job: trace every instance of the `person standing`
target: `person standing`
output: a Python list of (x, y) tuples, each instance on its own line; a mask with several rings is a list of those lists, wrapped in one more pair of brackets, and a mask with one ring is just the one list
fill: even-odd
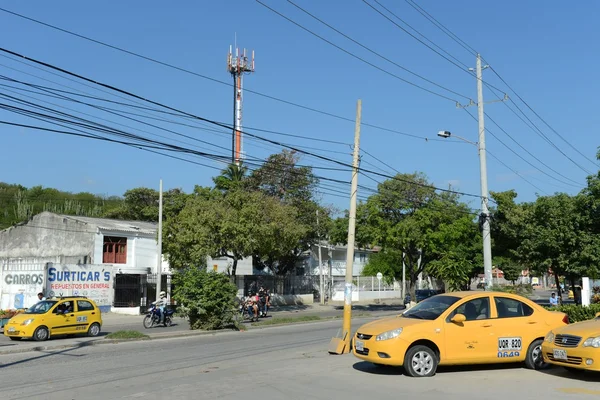
[(554, 307), (558, 306), (558, 298), (556, 297), (556, 293), (553, 292), (551, 295), (550, 300), (549, 298), (550, 304), (553, 308)]

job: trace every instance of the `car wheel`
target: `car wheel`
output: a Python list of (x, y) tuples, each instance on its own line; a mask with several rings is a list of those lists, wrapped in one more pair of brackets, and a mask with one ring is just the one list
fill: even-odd
[(538, 339), (531, 343), (527, 351), (525, 362), (527, 368), (536, 370), (540, 370), (548, 368), (550, 366), (544, 362), (542, 354), (542, 348), (543, 339)]
[(93, 337), (98, 336), (98, 335), (100, 332), (100, 326), (98, 323), (94, 323), (89, 327), (88, 332), (88, 336)]
[(438, 362), (435, 352), (429, 347), (422, 345), (418, 345), (409, 349), (405, 355), (404, 364), (404, 369), (406, 370), (407, 374), (413, 377), (430, 377), (436, 374)]
[(43, 326), (41, 326), (36, 329), (33, 335), (33, 339), (36, 341), (44, 341), (48, 339), (49, 337), (49, 332), (47, 328)]
[(564, 369), (570, 373), (575, 374), (581, 374), (585, 372), (583, 369), (579, 369), (571, 367), (564, 367)]

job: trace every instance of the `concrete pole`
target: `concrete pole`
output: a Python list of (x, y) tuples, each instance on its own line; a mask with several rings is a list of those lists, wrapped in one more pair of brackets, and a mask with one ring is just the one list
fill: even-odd
[(157, 251), (157, 271), (156, 300), (159, 300), (159, 295), (161, 291), (162, 275), (162, 230), (163, 220), (162, 216), (163, 212), (163, 184), (161, 178), (159, 186), (159, 208), (158, 231), (158, 235), (157, 242), (158, 240)]
[(358, 178), (359, 156), (360, 131), (361, 119), (361, 102), (360, 98), (357, 103), (354, 144), (353, 155), (353, 168), (351, 186), (350, 208), (349, 213), (349, 223), (347, 245), (346, 270), (345, 282), (344, 305), (342, 339), (345, 344), (345, 352), (349, 352), (351, 339), (351, 319), (352, 297), (353, 262), (354, 258), (356, 211)]
[(486, 282), (486, 287), (488, 291), (492, 284), (492, 263), (491, 240), (491, 234), (489, 213), (488, 206), (488, 195), (487, 172), (485, 138), (483, 89), (482, 76), (482, 72), (481, 57), (478, 53), (477, 58), (476, 72), (477, 80), (477, 90), (478, 100), (477, 104), (478, 112), (479, 131), (478, 138), (478, 150), (480, 162), (481, 196), (481, 217), (483, 220), (482, 228), (484, 271)]
[[(321, 248), (320, 233), (318, 236), (318, 253), (319, 273), (320, 279), (319, 281), (320, 285), (319, 289), (320, 297), (320, 304), (323, 305), (325, 304), (324, 281), (322, 258)], [(319, 229), (319, 210), (316, 211), (317, 217), (317, 229)]]

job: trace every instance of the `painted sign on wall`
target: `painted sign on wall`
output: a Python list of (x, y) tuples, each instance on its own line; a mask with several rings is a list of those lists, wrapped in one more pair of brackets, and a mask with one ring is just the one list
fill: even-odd
[(39, 301), (37, 295), (38, 293), (42, 292), (45, 286), (45, 265), (41, 263), (34, 264), (13, 262), (4, 264), (0, 273), (0, 309), (18, 309), (29, 308)]
[(56, 296), (85, 296), (95, 301), (98, 306), (111, 306), (113, 301), (114, 294), (113, 283), (114, 275), (111, 267), (104, 265), (67, 265), (49, 264), (47, 274), (47, 294), (49, 297)]

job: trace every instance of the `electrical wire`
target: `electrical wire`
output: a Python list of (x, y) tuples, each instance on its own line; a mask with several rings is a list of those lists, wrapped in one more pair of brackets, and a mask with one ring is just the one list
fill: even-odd
[(408, 4), (416, 10), (433, 24), (445, 34), (457, 43), (466, 50), (473, 55), (477, 55), (478, 52), (461, 39), (426, 11), (413, 0), (405, 0)]
[[(188, 74), (230, 87), (234, 87), (231, 83), (212, 78), (172, 64), (162, 61), (101, 41), (30, 17), (6, 9), (0, 7), (0, 11), (7, 13), (12, 15), (47, 27), (79, 38), (88, 41), (116, 50), (147, 61), (151, 62)], [(333, 118), (344, 121), (354, 123), (354, 119), (304, 105), (280, 98), (253, 90), (245, 88), (244, 91), (255, 95), (288, 105)], [(416, 135), (403, 132), (394, 129), (382, 127), (375, 124), (363, 122), (363, 126), (396, 134), (417, 139), (422, 139), (428, 141), (442, 141), (439, 139)], [(20, 59), (15, 61), (22, 62)], [(118, 97), (120, 97), (116, 94), (112, 94)]]
[(449, 97), (433, 91), (405, 79), (387, 70), (376, 65), (336, 44), (313, 31), (307, 28), (276, 10), (259, 0), (254, 0), (258, 3), (272, 12), (305, 31), (330, 45), (348, 55), (380, 71), (405, 83), (441, 98), (451, 101), (455, 103), (455, 99)]
[[(98, 82), (92, 79), (45, 62), (34, 59), (7, 49), (0, 47), (0, 51), (10, 54), (61, 72), (78, 78), (132, 97), (169, 110), (174, 111), (193, 118), (218, 126), (226, 128), (231, 128), (231, 126), (186, 112), (170, 106), (151, 100), (122, 89), (104, 83)], [(341, 165), (347, 167), (351, 167), (350, 164), (334, 160), (330, 158), (298, 149), (292, 146), (288, 146), (284, 145), (279, 142), (246, 132), (242, 133), (273, 144), (293, 150), (299, 153), (305, 154)], [(398, 178), (373, 171), (363, 170), (365, 172), (401, 181), (418, 186), (423, 186), (428, 187), (445, 192), (452, 193), (469, 197), (475, 197), (480, 198), (480, 195), (450, 190), (436, 187)]]
[(354, 43), (373, 54), (384, 60), (409, 73), (437, 87), (447, 91), (458, 96), (471, 100), (470, 96), (463, 95), (455, 91), (433, 81), (413, 71), (399, 64), (377, 52), (373, 50), (369, 47), (357, 41), (348, 35), (344, 33), (339, 30), (290, 0), (286, 0), (291, 4), (303, 12), (319, 22)]

